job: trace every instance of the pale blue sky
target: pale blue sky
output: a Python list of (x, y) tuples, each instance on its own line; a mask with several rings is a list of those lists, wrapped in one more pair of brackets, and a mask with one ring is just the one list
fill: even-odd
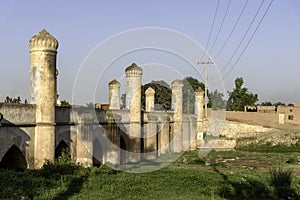
[[(160, 1), (156, 0), (148, 1), (133, 0), (123, 1), (23, 1), (0, 1), (0, 53), (1, 69), (0, 102), (7, 96), (14, 96), (29, 97), (29, 49), (28, 42), (30, 38), (44, 28), (57, 38), (59, 43), (57, 66), (60, 72), (59, 76), (58, 89), (61, 98), (71, 101), (75, 75), (85, 59), (94, 48), (106, 39), (123, 31), (145, 27), (158, 27), (170, 29), (180, 32), (192, 38), (202, 46), (206, 46), (216, 6), (218, 0), (206, 0), (182, 1), (168, 0)], [(245, 85), (252, 92), (258, 94), (260, 101), (270, 101), (274, 102), (281, 101), (288, 103), (300, 102), (300, 67), (298, 61), (300, 50), (300, 2), (296, 0), (274, 0), (272, 5), (264, 20), (242, 58), (224, 81), (226, 91), (231, 90), (234, 84), (234, 79), (239, 76), (244, 77)], [(246, 0), (232, 0), (220, 34), (211, 55), (220, 71), (232, 55), (236, 47), (241, 40), (261, 2), (260, 0), (249, 0), (241, 20), (223, 52), (215, 60), (214, 58), (229, 34)], [(228, 0), (221, 0), (219, 10), (208, 47), (209, 51), (215, 39), (227, 5)], [(237, 54), (222, 75), (225, 75), (236, 60), (262, 16), (270, 0), (265, 0), (262, 9)], [(161, 79), (163, 73), (156, 68), (157, 78)], [(98, 91), (107, 90), (107, 86), (103, 84), (103, 88), (96, 86)], [(124, 62), (124, 66), (119, 66), (119, 70), (123, 72), (128, 63)], [(101, 102), (108, 102), (108, 97), (99, 97)], [(165, 78), (170, 84), (170, 74), (166, 72)], [(199, 51), (199, 61), (202, 55)]]

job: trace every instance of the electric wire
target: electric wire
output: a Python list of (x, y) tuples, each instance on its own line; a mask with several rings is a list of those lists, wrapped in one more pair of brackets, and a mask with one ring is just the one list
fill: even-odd
[(234, 64), (223, 78), (224, 79), (228, 76), (237, 64), (241, 58), (242, 56), (245, 52), (251, 41), (256, 33), (258, 29), (262, 23), (271, 6), (273, 2), (273, 0), (271, 0), (261, 19), (256, 27), (255, 31), (254, 31), (246, 45), (243, 50)]
[(255, 15), (252, 20), (243, 36), (241, 41), (239, 43), (234, 52), (228, 61), (224, 66), (222, 70), (221, 69), (221, 73), (227, 68), (229, 64), (232, 60), (236, 54), (239, 49), (241, 45), (245, 39), (253, 24), (261, 9), (265, 0), (262, 0), (261, 4), (260, 5), (255, 14)]
[(219, 36), (224, 23), (226, 17), (231, 3), (231, 0), (228, 0), (228, 1), (227, 5), (226, 10), (221, 23), (217, 34), (212, 46), (209, 52), (210, 53), (212, 52), (214, 48)]
[(203, 53), (201, 57), (201, 60), (203, 60), (203, 57), (210, 41), (213, 29), (215, 22), (219, 7), (220, 3), (220, 0), (218, 0), (216, 8), (214, 15), (212, 24), (210, 30), (207, 42)]
[(224, 43), (221, 48), (218, 52), (214, 58), (215, 59), (219, 56), (229, 41), (231, 37), (239, 22), (244, 12), (249, 0), (246, 0), (245, 4), (243, 6), (242, 10), (239, 15), (230, 33)]

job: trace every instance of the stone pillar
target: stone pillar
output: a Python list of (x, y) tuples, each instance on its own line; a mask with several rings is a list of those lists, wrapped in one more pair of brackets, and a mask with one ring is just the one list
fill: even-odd
[(148, 115), (147, 113), (147, 121), (145, 125), (144, 146), (144, 153), (146, 153), (147, 154), (143, 157), (148, 160), (149, 160), (157, 158), (159, 151), (158, 147), (159, 142), (157, 122), (158, 119), (159, 118), (154, 115), (149, 113)]
[(44, 29), (36, 35), (31, 38), (29, 43), (30, 49), (30, 104), (36, 104), (36, 120), (35, 137), (34, 164), (35, 168), (41, 168), (45, 161), (48, 160), (52, 163), (54, 161), (55, 143), (55, 109), (57, 92), (56, 91), (56, 57), (58, 45), (58, 41)]
[(130, 111), (130, 124), (128, 134), (129, 132), (130, 144), (130, 152), (132, 152), (130, 155), (129, 161), (139, 161), (141, 158), (141, 154), (140, 156), (141, 150), (141, 90), (142, 76), (143, 70), (138, 66), (134, 63), (131, 66), (127, 67), (125, 71), (126, 75), (126, 108), (131, 110)]
[(171, 118), (169, 116), (165, 116), (161, 123), (160, 121), (159, 127), (160, 133), (160, 146), (159, 153), (170, 153), (170, 146), (171, 134), (170, 136), (171, 130)]
[[(108, 124), (106, 126), (106, 138), (108, 138), (107, 145), (107, 162), (111, 163), (112, 164), (120, 164), (121, 159), (122, 160), (126, 163), (126, 156), (127, 152), (126, 149), (122, 149), (122, 148), (120, 144), (121, 131), (119, 127), (119, 124), (122, 118), (121, 116), (111, 111), (107, 111), (107, 120)], [(122, 158), (120, 157), (123, 156)]]
[(76, 163), (79, 163), (86, 167), (88, 167), (92, 166), (93, 162), (93, 124), (94, 118), (93, 114), (81, 112), (78, 113), (77, 123), (78, 122), (77, 127), (77, 131), (76, 158)]
[(196, 141), (197, 139), (197, 146), (202, 144), (203, 140), (203, 132), (204, 114), (204, 91), (199, 87), (195, 92), (195, 114), (197, 117), (197, 136)]
[(108, 83), (109, 87), (109, 109), (112, 110), (116, 109), (120, 109), (120, 86), (121, 86), (119, 82), (115, 79)]
[(174, 111), (174, 115), (173, 120), (174, 120), (173, 137), (172, 144), (173, 142), (173, 151), (176, 152), (181, 152), (182, 150), (182, 102), (183, 96), (182, 91), (183, 85), (182, 81), (177, 79), (178, 80), (173, 81), (171, 85), (172, 91), (172, 111)]
[(148, 112), (153, 112), (154, 110), (155, 98), (154, 94), (155, 96), (155, 90), (150, 87), (145, 91), (146, 98), (145, 101), (145, 111)]

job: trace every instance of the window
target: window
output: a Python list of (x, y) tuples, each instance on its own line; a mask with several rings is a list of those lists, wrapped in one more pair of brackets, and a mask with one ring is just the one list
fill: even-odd
[(293, 115), (288, 115), (288, 120), (293, 120)]
[(290, 112), (293, 112), (293, 109), (290, 109)]

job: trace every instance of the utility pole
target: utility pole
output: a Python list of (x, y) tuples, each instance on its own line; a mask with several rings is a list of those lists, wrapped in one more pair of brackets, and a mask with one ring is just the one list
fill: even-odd
[(205, 103), (205, 116), (206, 120), (208, 115), (207, 112), (208, 94), (208, 78), (207, 69), (207, 65), (214, 64), (214, 62), (209, 59), (207, 60), (209, 61), (204, 62), (206, 61), (199, 61), (198, 64), (203, 64), (204, 66), (204, 73), (205, 89), (205, 99), (204, 103), (205, 101), (204, 105)]

